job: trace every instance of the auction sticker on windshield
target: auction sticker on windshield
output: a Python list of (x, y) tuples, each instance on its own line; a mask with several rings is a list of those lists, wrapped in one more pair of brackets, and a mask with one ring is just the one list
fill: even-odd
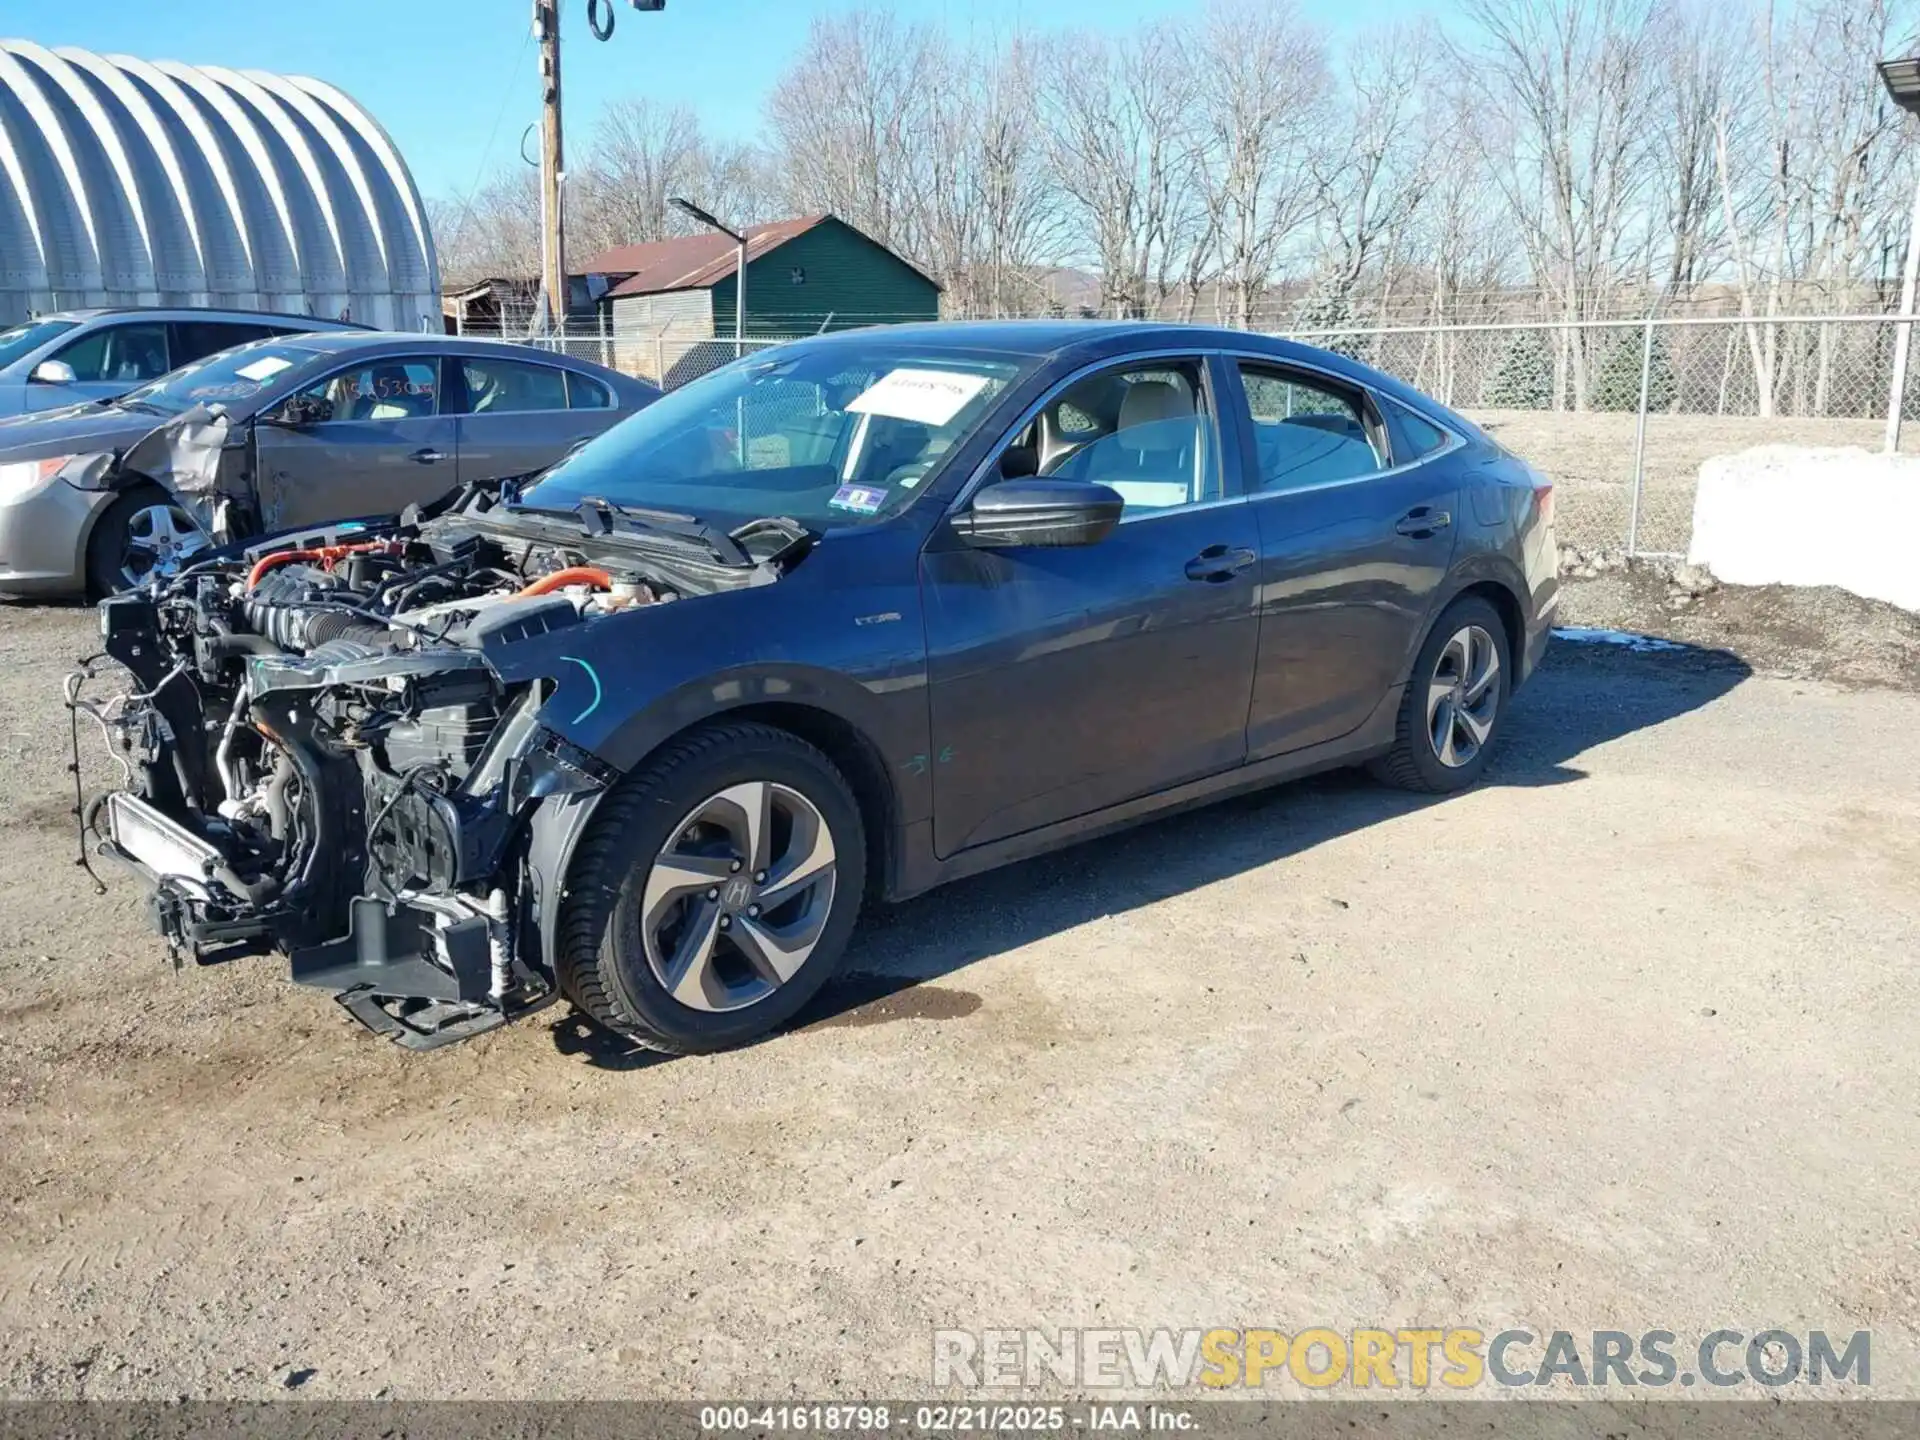
[(238, 369), (233, 373), (246, 380), (263, 383), (291, 366), (293, 362), (282, 357), (268, 355)]
[(988, 382), (987, 376), (926, 369), (903, 368), (890, 371), (845, 407), (849, 412), (870, 414), (934, 426), (945, 426)]

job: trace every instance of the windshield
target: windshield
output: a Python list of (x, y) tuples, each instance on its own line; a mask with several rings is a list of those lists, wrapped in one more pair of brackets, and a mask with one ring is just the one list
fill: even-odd
[(314, 352), (276, 341), (259, 341), (216, 353), (175, 370), (118, 398), (114, 403), (123, 408), (145, 409), (171, 415), (180, 413), (196, 405), (221, 404), (230, 407), (250, 399), (268, 385), (312, 361)]
[(47, 341), (77, 327), (77, 322), (69, 320), (41, 320), (27, 322), (0, 333), (0, 367), (4, 367), (37, 349)]
[(524, 507), (570, 510), (591, 497), (627, 507), (671, 511), (728, 529), (759, 517), (784, 516), (821, 531), (895, 515), (911, 502), (921, 484), (1022, 369), (1020, 362), (837, 346), (732, 364), (665, 396), (552, 467), (519, 500)]

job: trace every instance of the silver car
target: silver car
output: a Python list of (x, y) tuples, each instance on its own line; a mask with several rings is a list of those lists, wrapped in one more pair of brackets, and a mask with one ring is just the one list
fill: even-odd
[(78, 402), (107, 400), (219, 351), (259, 339), (310, 331), (361, 328), (322, 318), (251, 311), (189, 308), (97, 308), (65, 311), (39, 316), (0, 332), (0, 417), (65, 407)]
[[(265, 339), (211, 356), (104, 403), (84, 403), (0, 421), (0, 592), (36, 596), (113, 593), (176, 565), (211, 541), (160, 483), (176, 463), (175, 434), (202, 445), (210, 432), (218, 451), (205, 462), (243, 481), (248, 500), (225, 524), (236, 535), (400, 511), (410, 503), (431, 501), (464, 483), (534, 472), (658, 397), (657, 388), (607, 368), (526, 346), (445, 336), (340, 330)], [(211, 412), (218, 426), (196, 423)]]

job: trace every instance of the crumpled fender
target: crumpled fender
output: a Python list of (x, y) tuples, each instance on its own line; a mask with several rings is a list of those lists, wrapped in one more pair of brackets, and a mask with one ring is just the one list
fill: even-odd
[(245, 447), (230, 448), (233, 422), (222, 407), (196, 406), (160, 424), (122, 452), (113, 474), (105, 477), (108, 488), (118, 488), (144, 478), (160, 484), (207, 535), (220, 545), (251, 531), (258, 504)]

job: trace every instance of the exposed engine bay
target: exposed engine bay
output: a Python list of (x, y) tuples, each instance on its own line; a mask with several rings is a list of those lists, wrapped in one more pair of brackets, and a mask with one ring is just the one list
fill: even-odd
[(557, 992), (529, 915), (539, 889), (560, 887), (529, 864), (530, 817), (551, 798), (605, 789), (618, 775), (544, 723), (543, 712), (573, 662), (552, 641), (636, 612), (776, 580), (806, 552), (812, 537), (790, 521), (763, 520), (724, 536), (678, 516), (641, 516), (604, 505), (557, 513), (506, 507), (495, 488), (465, 493), (438, 512), (235, 544), (100, 606), (103, 648), (67, 680), (72, 715), (97, 725), (119, 770), (120, 788), (81, 802), (83, 851), (130, 863), (151, 882), (153, 918), (179, 962), (284, 951), (297, 981), (331, 989), (364, 1024), (418, 1049), (481, 1032), (547, 1002)]

